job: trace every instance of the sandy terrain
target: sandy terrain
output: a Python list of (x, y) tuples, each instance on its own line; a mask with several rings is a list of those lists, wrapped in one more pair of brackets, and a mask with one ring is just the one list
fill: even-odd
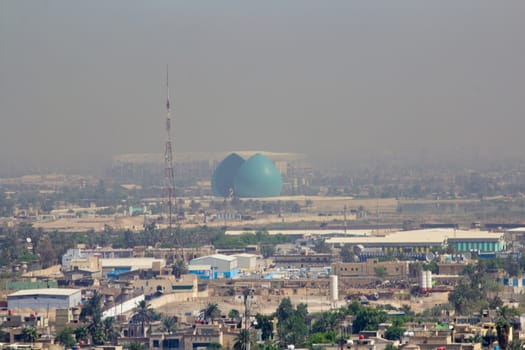
[[(219, 308), (223, 314), (227, 314), (231, 309), (244, 310), (244, 305), (240, 302), (236, 302), (233, 297), (211, 297), (208, 298), (170, 304), (163, 308), (163, 312), (181, 317), (186, 313), (191, 313), (205, 308), (208, 303), (217, 303)], [(395, 307), (399, 307), (409, 304), (414, 312), (421, 312), (436, 305), (447, 303), (448, 299), (448, 293), (434, 293), (426, 297), (414, 298), (410, 300), (382, 299), (370, 303), (373, 305), (384, 305), (389, 304)], [(338, 308), (347, 304), (343, 299), (335, 303), (331, 303), (326, 296), (302, 296), (296, 295), (290, 297), (292, 304), (307, 303), (309, 312), (320, 312)], [(263, 299), (256, 297), (251, 307), (251, 313), (271, 314), (276, 310), (281, 300), (284, 296), (270, 296), (272, 297)]]
[[(344, 221), (344, 206), (347, 206), (347, 220), (350, 224), (356, 218), (350, 211), (361, 207), (370, 212), (394, 213), (398, 202), (394, 198), (380, 199), (354, 199), (350, 197), (327, 197), (283, 196), (285, 197), (258, 199), (265, 201), (295, 201), (304, 206), (307, 200), (312, 202), (310, 208), (304, 208), (302, 212), (294, 214), (286, 214), (281, 217), (277, 215), (270, 215), (249, 221), (231, 220), (226, 221), (222, 220), (207, 221), (205, 225), (216, 227), (224, 226), (235, 227), (260, 226), (275, 223), (323, 222), (328, 223), (335, 220)], [(67, 232), (84, 232), (92, 230), (96, 232), (103, 231), (106, 225), (119, 230), (130, 230), (137, 231), (142, 229), (144, 222), (144, 216), (127, 217), (121, 216), (92, 216), (94, 217), (70, 218), (62, 218), (55, 220), (38, 221), (34, 223), (35, 227), (50, 231), (56, 230)], [(181, 223), (181, 227), (193, 227), (205, 224), (202, 220), (196, 219), (195, 224), (188, 221)], [(210, 200), (199, 201), (205, 209), (209, 204)], [(320, 216), (319, 213), (329, 213), (330, 215)], [(188, 203), (191, 199), (185, 199)]]

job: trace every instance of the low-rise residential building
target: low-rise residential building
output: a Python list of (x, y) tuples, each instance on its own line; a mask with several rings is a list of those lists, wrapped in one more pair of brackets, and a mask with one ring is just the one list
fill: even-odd
[(200, 348), (208, 348), (212, 344), (219, 344), (224, 348), (224, 333), (221, 325), (215, 324), (211, 324), (209, 325), (197, 325), (193, 328), (179, 330), (173, 334), (166, 334), (162, 333), (158, 334), (151, 334), (149, 341), (149, 349), (156, 350), (192, 350)]

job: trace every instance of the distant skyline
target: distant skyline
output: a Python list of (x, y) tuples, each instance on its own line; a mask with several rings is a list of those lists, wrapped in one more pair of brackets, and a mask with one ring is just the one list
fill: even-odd
[(525, 102), (525, 1), (461, 1), (310, 1), (306, 0), (250, 2), (240, 1), (200, 2), (190, 1), (17, 1), (0, 0), (0, 161), (3, 173), (26, 169), (47, 171), (99, 173), (114, 155), (126, 153), (163, 153), (165, 134), (165, 67), (170, 64), (173, 152), (256, 150), (305, 153), (315, 162), (346, 167), (370, 157), (410, 160), (459, 160), (524, 158)]

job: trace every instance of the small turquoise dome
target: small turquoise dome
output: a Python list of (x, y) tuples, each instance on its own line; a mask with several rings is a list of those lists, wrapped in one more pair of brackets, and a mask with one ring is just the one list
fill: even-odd
[(211, 183), (213, 195), (217, 196), (226, 197), (230, 195), (230, 189), (234, 189), (234, 179), (239, 169), (245, 161), (242, 157), (235, 153), (232, 153), (223, 160), (219, 164), (215, 170), (212, 177)]
[(282, 186), (282, 179), (280, 173), (271, 160), (258, 153), (253, 156), (244, 162), (238, 170), (234, 180), (234, 187), (235, 195), (239, 197), (274, 197), (280, 195)]

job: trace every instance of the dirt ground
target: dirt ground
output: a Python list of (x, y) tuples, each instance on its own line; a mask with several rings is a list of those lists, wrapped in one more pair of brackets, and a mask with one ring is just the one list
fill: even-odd
[[(174, 316), (182, 317), (186, 314), (190, 314), (205, 308), (208, 303), (216, 303), (225, 316), (233, 308), (243, 313), (244, 307), (242, 302), (236, 301), (235, 297), (209, 297), (180, 303), (180, 302), (169, 304), (164, 307), (162, 311)], [(404, 305), (409, 305), (413, 311), (418, 313), (439, 304), (447, 303), (448, 299), (448, 293), (434, 293), (425, 297), (412, 298), (411, 300), (381, 299), (377, 301), (372, 301), (370, 305), (384, 305), (389, 304), (398, 308)], [(310, 313), (332, 310), (347, 305), (347, 301), (341, 300), (335, 303), (331, 303), (326, 296), (302, 296), (296, 295), (290, 296), (293, 306), (302, 303), (306, 303)], [(269, 314), (274, 313), (284, 296), (271, 296), (270, 299), (257, 297), (251, 304), (251, 314)]]
[[(273, 223), (320, 222), (327, 222), (344, 219), (344, 207), (347, 206), (347, 220), (350, 224), (355, 219), (355, 215), (351, 214), (351, 210), (361, 207), (370, 212), (389, 213), (394, 213), (398, 202), (394, 198), (376, 199), (355, 199), (351, 197), (307, 196), (284, 196), (280, 197), (257, 199), (265, 201), (295, 201), (302, 206), (306, 205), (306, 201), (311, 201), (311, 206), (303, 209), (302, 213), (286, 214), (281, 217), (277, 215), (269, 215), (248, 221), (228, 220), (226, 223), (222, 220), (211, 221), (207, 220), (206, 225), (219, 227), (226, 225), (233, 228), (241, 228), (245, 226), (260, 226)], [(125, 216), (95, 216), (91, 217), (71, 218), (62, 218), (55, 220), (38, 221), (34, 223), (35, 227), (51, 231), (57, 230), (65, 232), (84, 232), (92, 230), (96, 232), (103, 231), (106, 225), (116, 229), (137, 231), (142, 229), (144, 222), (144, 216), (129, 217)], [(203, 218), (196, 218), (194, 222), (188, 221), (180, 223), (182, 227), (194, 227), (204, 224)], [(209, 205), (210, 199), (198, 200), (205, 209)], [(319, 213), (330, 213), (330, 216), (320, 216)], [(189, 203), (192, 199), (184, 199)]]

